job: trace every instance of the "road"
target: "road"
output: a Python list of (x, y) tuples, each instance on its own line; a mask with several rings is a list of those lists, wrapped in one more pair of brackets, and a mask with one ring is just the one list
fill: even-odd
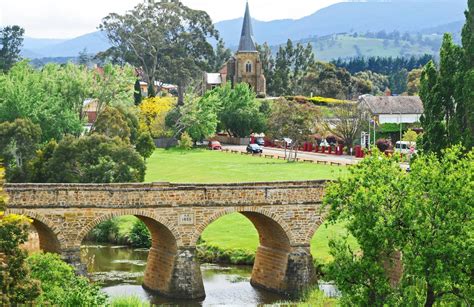
[[(299, 151), (297, 157), (304, 160), (321, 161), (332, 163), (330, 162), (339, 163), (345, 165), (357, 164), (361, 159), (357, 159), (357, 158), (345, 155), (340, 156), (317, 153), (314, 153)], [(279, 148), (263, 147), (263, 155), (271, 155), (280, 156), (284, 157), (284, 150)], [(223, 149), (236, 150), (242, 152), (246, 152), (246, 145), (223, 145)]]

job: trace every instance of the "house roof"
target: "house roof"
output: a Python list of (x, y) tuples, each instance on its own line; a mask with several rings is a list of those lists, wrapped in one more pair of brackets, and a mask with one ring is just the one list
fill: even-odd
[(206, 83), (209, 84), (222, 84), (222, 80), (221, 75), (220, 73), (206, 73)]
[(420, 97), (416, 96), (379, 96), (365, 95), (360, 97), (359, 102), (365, 104), (372, 114), (376, 115), (379, 114), (422, 114), (424, 111), (423, 105)]
[(247, 1), (245, 14), (242, 29), (238, 52), (255, 52), (257, 51), (255, 41), (253, 35), (253, 31), (252, 24), (248, 2)]

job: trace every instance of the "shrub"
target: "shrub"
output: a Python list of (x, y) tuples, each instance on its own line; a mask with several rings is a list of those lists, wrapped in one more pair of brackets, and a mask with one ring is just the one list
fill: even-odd
[(190, 150), (193, 146), (193, 141), (189, 134), (186, 132), (184, 132), (178, 142), (178, 148), (184, 150)]
[(392, 142), (386, 139), (379, 139), (376, 141), (376, 145), (378, 149), (382, 152), (384, 152), (392, 147)]
[(133, 247), (146, 248), (147, 248), (151, 247), (151, 235), (147, 227), (144, 223), (143, 221), (139, 220), (134, 223), (134, 224), (131, 230), (129, 238), (130, 243)]
[(112, 307), (128, 307), (132, 306), (137, 307), (141, 307), (150, 306), (150, 303), (141, 299), (140, 297), (136, 296), (124, 296), (120, 297), (117, 297), (111, 300), (110, 305)]
[(238, 249), (231, 249), (225, 250), (215, 246), (204, 244), (202, 244), (197, 246), (197, 255), (198, 259), (202, 262), (215, 263), (230, 264), (243, 265), (250, 265), (254, 263), (255, 258), (255, 254), (246, 250)]
[(156, 146), (150, 134), (151, 133), (145, 132), (147, 133), (141, 133), (138, 138), (137, 143), (135, 147), (136, 151), (146, 160), (148, 158), (152, 155), (156, 148)]
[(99, 224), (93, 229), (91, 231), (87, 237), (87, 241), (88, 240), (95, 242), (103, 243), (116, 242), (118, 238), (119, 230), (117, 223), (117, 219), (114, 218), (103, 222)]
[(48, 304), (62, 306), (97, 306), (105, 304), (107, 300), (107, 295), (103, 293), (98, 285), (92, 284), (85, 278), (75, 275), (74, 268), (61, 260), (58, 254), (45, 254), (39, 253), (33, 255), (28, 258), (28, 263), (31, 269), (31, 276), (41, 281), (42, 293), (37, 302), (40, 305), (46, 305)]

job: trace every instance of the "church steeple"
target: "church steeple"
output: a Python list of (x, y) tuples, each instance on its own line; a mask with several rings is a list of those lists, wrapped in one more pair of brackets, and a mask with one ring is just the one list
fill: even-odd
[(241, 35), (238, 52), (255, 52), (257, 51), (255, 41), (253, 35), (252, 22), (250, 14), (249, 6), (248, 2), (247, 2)]

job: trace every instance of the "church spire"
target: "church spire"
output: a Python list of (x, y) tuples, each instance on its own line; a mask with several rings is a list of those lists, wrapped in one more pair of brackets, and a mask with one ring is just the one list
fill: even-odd
[(238, 51), (241, 52), (253, 52), (257, 51), (255, 41), (253, 35), (252, 22), (250, 14), (249, 6), (248, 1), (247, 1), (245, 14), (243, 24), (239, 47)]

